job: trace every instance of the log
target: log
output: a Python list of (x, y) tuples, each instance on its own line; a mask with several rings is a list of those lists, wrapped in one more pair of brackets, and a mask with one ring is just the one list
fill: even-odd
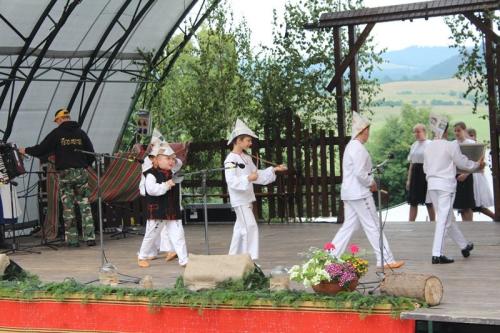
[(430, 306), (439, 305), (443, 295), (443, 286), (441, 280), (437, 277), (432, 275), (424, 274), (398, 273), (391, 273), (386, 275), (380, 287), (381, 293), (394, 296), (410, 297), (425, 301)]

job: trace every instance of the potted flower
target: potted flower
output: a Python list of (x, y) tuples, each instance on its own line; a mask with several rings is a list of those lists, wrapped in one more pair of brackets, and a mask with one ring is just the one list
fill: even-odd
[(368, 271), (368, 261), (359, 257), (359, 247), (354, 244), (350, 246), (349, 253), (345, 253), (339, 257), (332, 254), (335, 247), (333, 243), (326, 243), (323, 249), (311, 248), (307, 256), (308, 260), (302, 265), (295, 265), (290, 270), (290, 279), (294, 281), (301, 282), (304, 286), (313, 288), (316, 292), (320, 293), (335, 294), (340, 291), (353, 291), (357, 287), (359, 279)]

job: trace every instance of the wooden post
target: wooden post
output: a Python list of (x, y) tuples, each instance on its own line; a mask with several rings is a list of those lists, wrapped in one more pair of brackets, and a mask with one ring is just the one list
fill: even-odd
[(304, 132), (304, 160), (305, 182), (306, 194), (305, 198), (306, 202), (306, 214), (308, 218), (312, 217), (312, 207), (311, 184), (311, 139), (309, 131), (307, 128)]
[[(283, 181), (283, 175), (277, 176), (277, 196), (278, 212), (278, 216), (282, 221), (285, 215), (284, 212), (284, 198), (285, 200), (284, 193), (285, 189)], [(283, 163), (282, 151), (281, 128), (281, 126), (275, 126), (274, 130), (275, 144), (275, 151), (276, 159), (267, 159), (281, 165), (282, 161)]]
[[(500, 181), (499, 134), (497, 124), (498, 110), (495, 82), (495, 70), (494, 55), (493, 42), (487, 34), (485, 37), (485, 60), (487, 72), (488, 107), (489, 113), (490, 138), (492, 162), (492, 174), (495, 208), (495, 220), (500, 222)], [(491, 30), (492, 25), (492, 21), (486, 18), (486, 24)]]
[[(267, 187), (268, 199), (268, 213), (269, 221), (276, 216), (275, 211), (274, 185), (270, 183)], [(266, 126), (264, 127), (266, 147), (265, 145), (265, 159), (270, 160), (272, 160), (272, 148), (273, 146), (271, 138), (271, 131), (269, 127), (270, 126), (266, 124)]]
[[(357, 54), (353, 60), (350, 64), (349, 69), (350, 86), (351, 104), (350, 102), (351, 107), (351, 111), (360, 111), (359, 106), (359, 98), (358, 75), (358, 59)], [(349, 50), (353, 50), (356, 41), (355, 26), (351, 25), (348, 28)]]
[(328, 189), (329, 189), (327, 176), (328, 172), (328, 166), (326, 152), (326, 147), (325, 130), (321, 129), (320, 132), (320, 153), (321, 175), (321, 216), (325, 217), (329, 215)]
[[(345, 109), (344, 92), (343, 80), (344, 79), (340, 78), (339, 82), (336, 86), (336, 96), (337, 118), (338, 136), (340, 140), (339, 149), (340, 160), (340, 164), (342, 167), (343, 155), (345, 149), (346, 133)], [(339, 27), (333, 27), (334, 45), (334, 54), (335, 72), (340, 72), (341, 58), (342, 55), (340, 29)], [(342, 223), (344, 218), (343, 213), (342, 202), (340, 205), (340, 209), (338, 218), (338, 222)], [(342, 169), (339, 174), (342, 176)]]
[(294, 147), (293, 128), (293, 115), (291, 109), (287, 109), (286, 126), (286, 135), (287, 157), (287, 166), (289, 171), (286, 176), (287, 184), (286, 189), (287, 217), (295, 217), (294, 200), (293, 194), (294, 192), (294, 179), (296, 176), (294, 172), (294, 152), (293, 145)]
[(302, 185), (303, 181), (302, 166), (302, 146), (305, 145), (302, 140), (301, 129), (301, 124), (299, 116), (295, 116), (294, 119), (295, 145), (295, 178), (296, 182), (295, 195), (295, 200), (297, 208), (297, 214), (300, 219), (304, 216), (303, 205), (303, 200)]
[(330, 129), (329, 134), (329, 155), (330, 177), (330, 185), (331, 211), (333, 216), (337, 215), (336, 189), (335, 174), (336, 176), (335, 167), (335, 145), (333, 140), (334, 138), (334, 131)]
[[(256, 186), (255, 188), (254, 186), (256, 197), (256, 205), (254, 205), (254, 210), (255, 212), (256, 210), (258, 219), (262, 219), (263, 218), (262, 209), (262, 196), (260, 195), (262, 192), (262, 187), (260, 186)], [(260, 149), (260, 145), (258, 141), (257, 141), (252, 145), (251, 152), (252, 150), (252, 155), (257, 156), (261, 156), (259, 155)]]
[[(221, 166), (224, 166), (224, 163), (226, 155), (228, 151), (228, 148), (226, 140), (222, 140), (219, 147)], [(223, 169), (221, 172), (221, 181), (222, 179), (221, 188), (221, 194), (223, 194), (227, 193), (227, 184), (225, 180), (225, 172)], [(223, 199), (223, 203), (227, 203), (228, 202), (228, 198), (224, 196), (221, 198)]]
[(318, 167), (318, 163), (317, 144), (318, 140), (317, 129), (316, 125), (312, 125), (312, 134), (311, 138), (312, 142), (311, 148), (312, 152), (311, 157), (312, 161), (313, 191), (313, 216), (318, 218), (319, 214), (319, 186)]

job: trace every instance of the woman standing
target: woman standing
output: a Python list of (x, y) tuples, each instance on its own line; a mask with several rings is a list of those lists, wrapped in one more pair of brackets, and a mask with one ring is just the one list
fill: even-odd
[[(488, 182), (484, 173), (484, 169), (480, 172), (473, 173), (473, 183), (475, 206), (476, 206), (473, 210), (476, 212), (480, 212), (488, 216), (493, 220), (496, 218), (493, 212), (487, 208), (494, 205), (493, 197), (489, 187)], [(469, 128), (468, 127), (467, 131), (469, 138), (477, 143), (477, 134), (475, 129)]]
[[(473, 221), (473, 210), (476, 206), (474, 198), (474, 187), (472, 173), (462, 172), (457, 174), (457, 184), (455, 200), (453, 206), (453, 208), (458, 210), (461, 215), (463, 221)], [(457, 122), (454, 126), (454, 133), (456, 138), (455, 142), (459, 144), (466, 144), (475, 143), (475, 141), (469, 139), (467, 135), (466, 126), (464, 122)]]
[(424, 154), (425, 147), (432, 141), (426, 138), (426, 127), (422, 124), (417, 124), (413, 127), (413, 131), (416, 141), (412, 144), (408, 158), (409, 163), (410, 161), (406, 186), (408, 193), (407, 201), (410, 205), (409, 221), (415, 221), (418, 213), (418, 206), (424, 204), (426, 205), (430, 221), (435, 221), (435, 214), (434, 209), (427, 194), (427, 183), (425, 174), (423, 170)]

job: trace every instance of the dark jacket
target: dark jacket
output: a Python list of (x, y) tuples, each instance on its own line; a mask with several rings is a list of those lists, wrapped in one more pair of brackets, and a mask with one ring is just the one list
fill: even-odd
[[(176, 220), (181, 219), (181, 214), (179, 196), (179, 187), (175, 186), (169, 190), (164, 194), (160, 196), (152, 196), (148, 194), (146, 188), (146, 205), (147, 217), (148, 219), (163, 220)], [(150, 173), (156, 178), (156, 182), (160, 184), (165, 182), (172, 178), (172, 171), (162, 171), (155, 168), (151, 168), (143, 173), (146, 178)]]
[(26, 153), (32, 156), (38, 157), (42, 157), (52, 153), (55, 153), (55, 166), (57, 170), (63, 170), (71, 168), (85, 168), (92, 164), (94, 158), (90, 155), (75, 151), (77, 149), (94, 152), (93, 146), (88, 136), (79, 126), (77, 122), (73, 121), (65, 121), (47, 135), (41, 143), (32, 147), (26, 147)]

